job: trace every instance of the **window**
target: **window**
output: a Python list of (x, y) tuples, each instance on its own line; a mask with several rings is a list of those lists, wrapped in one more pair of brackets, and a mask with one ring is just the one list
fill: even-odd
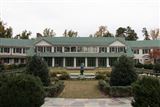
[(117, 47), (110, 47), (110, 52), (117, 52)]
[(25, 63), (25, 59), (22, 59), (20, 60), (23, 65)]
[(14, 63), (19, 63), (19, 61), (17, 57), (15, 60), (14, 58)]
[(43, 52), (43, 47), (38, 47), (38, 52)]
[(99, 47), (99, 52), (102, 53), (106, 53), (107, 51), (107, 47)]
[(62, 52), (62, 47), (54, 47), (54, 52)]
[(135, 49), (133, 50), (134, 54), (139, 54), (139, 49)]
[(148, 54), (150, 51), (150, 49), (143, 49), (143, 54)]
[(76, 47), (71, 47), (71, 52), (76, 52)]
[(45, 47), (47, 48), (47, 52), (51, 52), (51, 47)]
[(70, 52), (70, 47), (64, 47), (64, 52)]
[(83, 48), (82, 47), (78, 47), (77, 50), (77, 52), (83, 52)]
[(125, 47), (118, 47), (118, 52), (125, 52)]
[(26, 48), (23, 48), (23, 53), (26, 53)]
[(4, 61), (4, 63), (9, 63), (9, 58), (5, 58)]
[(8, 48), (4, 48), (3, 52), (4, 50), (4, 53), (9, 53), (10, 51), (10, 49)]

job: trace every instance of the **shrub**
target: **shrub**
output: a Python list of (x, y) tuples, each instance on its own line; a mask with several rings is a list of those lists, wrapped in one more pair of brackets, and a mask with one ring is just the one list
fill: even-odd
[(44, 61), (39, 57), (35, 55), (36, 56), (34, 56), (29, 60), (26, 68), (27, 72), (28, 73), (33, 75), (36, 76), (40, 77), (41, 80), (44, 86), (48, 86), (50, 83), (50, 79), (48, 71), (49, 72), (48, 66), (45, 61)]
[[(57, 78), (56, 77), (61, 80), (66, 80), (70, 79), (70, 77), (68, 73), (66, 72), (50, 72), (50, 76), (53, 78)], [(59, 76), (56, 75), (60, 74), (59, 75)]]
[(60, 76), (58, 78), (61, 80), (66, 80), (70, 79), (70, 77), (68, 73), (66, 72), (62, 72)]
[(153, 69), (153, 64), (145, 64), (143, 65), (144, 69)]
[(104, 74), (99, 72), (100, 73), (96, 73), (96, 77), (94, 78), (99, 79), (105, 79), (106, 77)]
[(4, 69), (4, 65), (0, 64), (0, 71), (1, 73)]
[(111, 73), (110, 84), (112, 86), (127, 86), (132, 84), (130, 83), (132, 83), (137, 79), (137, 75), (134, 68), (133, 59), (129, 58), (128, 58), (125, 56), (121, 56), (115, 63), (115, 64)]
[(44, 103), (44, 99), (45, 95), (42, 83), (39, 78), (36, 77), (36, 78), (30, 75), (22, 74), (18, 74), (20, 75), (8, 75), (6, 76), (4, 75), (0, 77), (0, 107), (39, 107)]
[(53, 84), (49, 86), (44, 88), (46, 93), (46, 96), (49, 97), (53, 97), (57, 96), (61, 91), (62, 93), (62, 91), (64, 88), (64, 83), (62, 81), (58, 81)]
[(154, 72), (156, 73), (160, 73), (160, 63), (156, 63), (153, 68)]
[(112, 86), (110, 87), (110, 91), (109, 95), (113, 97), (125, 97), (132, 96), (132, 87), (130, 86)]
[(139, 68), (143, 68), (143, 64), (139, 63), (138, 63), (134, 65), (136, 66), (134, 67)]
[(125, 97), (132, 96), (132, 87), (130, 86), (110, 86), (109, 83), (108, 83), (104, 80), (100, 80), (98, 84), (100, 85), (98, 85), (100, 90), (106, 94), (107, 94), (112, 97)]
[(134, 107), (159, 107), (160, 105), (160, 80), (157, 79), (152, 77), (144, 77), (136, 81), (133, 85), (133, 96), (134, 94), (133, 98), (132, 105)]

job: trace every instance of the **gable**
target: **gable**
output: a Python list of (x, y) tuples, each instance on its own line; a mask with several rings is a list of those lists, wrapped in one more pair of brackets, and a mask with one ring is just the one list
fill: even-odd
[(34, 45), (38, 46), (53, 46), (51, 44), (43, 40), (42, 40)]
[(108, 46), (125, 46), (125, 44), (124, 44), (119, 41), (116, 41), (112, 43)]

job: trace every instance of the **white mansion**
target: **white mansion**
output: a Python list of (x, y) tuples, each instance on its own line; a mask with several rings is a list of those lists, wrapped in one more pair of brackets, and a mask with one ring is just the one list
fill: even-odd
[(79, 67), (81, 63), (85, 63), (85, 67), (107, 67), (112, 66), (114, 61), (120, 56), (122, 55), (126, 55), (129, 57), (133, 57), (135, 60), (135, 62), (146, 63), (150, 61), (149, 54), (149, 52), (153, 50), (154, 49), (160, 49), (160, 40), (153, 40), (131, 41), (127, 41), (123, 38), (105, 37), (97, 37), (99, 38), (93, 37), (45, 37), (41, 38), (27, 40), (25, 39), (14, 39), (0, 38), (0, 63), (3, 64), (25, 64), (26, 62), (27, 57), (33, 56), (34, 55), (38, 55), (42, 57), (48, 64), (49, 66), (58, 67)]

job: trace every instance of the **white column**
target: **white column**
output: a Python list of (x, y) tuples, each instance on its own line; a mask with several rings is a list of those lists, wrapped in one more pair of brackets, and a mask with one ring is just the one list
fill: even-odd
[(64, 51), (64, 45), (62, 48), (62, 54)]
[(99, 47), (97, 47), (97, 53), (99, 53)]
[(65, 58), (65, 56), (63, 59), (63, 67), (65, 67), (65, 61), (66, 63)]
[(107, 67), (110, 67), (109, 62), (109, 58), (107, 57), (106, 59)]
[(52, 57), (52, 67), (56, 66), (55, 65), (55, 59), (56, 58)]
[(74, 67), (76, 67), (76, 58), (74, 56)]
[(87, 57), (85, 59), (85, 67), (87, 67), (88, 66)]
[(109, 53), (110, 49), (111, 48), (107, 47), (107, 53)]
[(54, 47), (52, 46), (51, 52), (54, 52)]
[(98, 58), (96, 56), (96, 67), (98, 67)]

